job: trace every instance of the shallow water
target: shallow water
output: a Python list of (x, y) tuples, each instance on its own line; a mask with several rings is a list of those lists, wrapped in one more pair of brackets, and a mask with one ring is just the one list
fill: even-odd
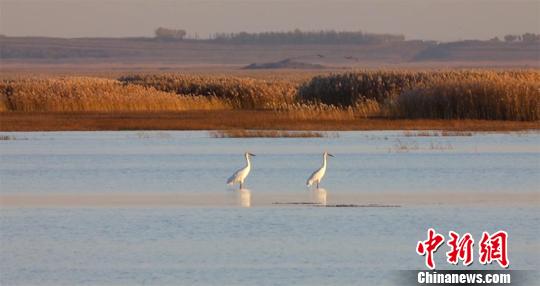
[[(445, 235), (449, 229), (462, 233), (469, 231), (479, 239), (482, 230), (493, 232), (503, 228), (510, 234), (509, 255), (512, 269), (539, 269), (539, 224), (538, 213), (528, 208), (505, 209), (444, 207), (407, 208), (262, 208), (246, 209), (230, 208), (128, 209), (124, 208), (4, 209), (0, 218), (2, 229), (0, 251), (4, 259), (0, 260), (2, 285), (30, 285), (34, 284), (61, 285), (131, 284), (146, 285), (291, 285), (392, 285), (399, 269), (424, 269), (423, 259), (414, 252), (416, 241), (425, 239), (427, 227), (434, 227)], [(438, 267), (455, 269), (443, 261), (445, 248), (435, 254)], [(472, 268), (487, 269), (500, 269), (495, 265), (485, 267), (475, 263)]]
[(243, 152), (249, 151), (259, 155), (254, 158), (252, 171), (246, 183), (248, 188), (257, 193), (291, 193), (304, 191), (306, 178), (321, 165), (323, 151), (327, 150), (337, 156), (330, 159), (326, 177), (321, 185), (334, 193), (390, 191), (394, 192), (479, 191), (535, 192), (540, 181), (538, 174), (540, 167), (540, 133), (518, 134), (477, 134), (473, 136), (445, 137), (405, 137), (402, 132), (340, 132), (338, 138), (298, 138), (222, 139), (210, 138), (206, 132), (52, 132), (48, 133), (15, 133), (16, 140), (0, 141), (1, 154), (0, 171), (2, 193), (97, 192), (169, 192), (180, 193), (221, 192), (226, 190), (225, 181), (234, 170), (244, 166)]
[[(444, 235), (451, 229), (460, 233), (471, 232), (478, 241), (482, 231), (494, 232), (503, 229), (509, 233), (510, 269), (540, 270), (540, 210), (538, 205), (540, 178), (540, 137), (539, 133), (517, 134), (479, 134), (456, 137), (405, 137), (402, 132), (340, 132), (338, 138), (226, 139), (209, 138), (205, 132), (54, 132), (50, 133), (10, 133), (18, 140), (0, 141), (0, 195), (55, 196), (72, 196), (86, 198), (98, 193), (98, 200), (123, 197), (139, 200), (135, 206), (97, 204), (90, 207), (72, 204), (44, 207), (18, 207), (2, 202), (0, 213), (0, 285), (208, 285), (399, 285), (399, 269), (425, 269), (423, 258), (415, 253), (416, 242), (425, 239), (427, 228), (432, 227)], [(460, 197), (449, 203), (429, 199), (422, 205), (400, 198), (398, 207), (323, 208), (310, 205), (274, 205), (271, 201), (300, 202), (320, 199), (315, 193), (305, 192), (305, 179), (320, 163), (323, 149), (333, 153), (323, 185), (328, 194), (327, 204), (346, 203), (357, 194), (362, 198), (377, 196), (377, 203), (393, 203), (393, 194), (406, 194), (403, 198), (441, 195), (456, 192), (464, 201), (479, 194), (490, 194), (494, 197), (509, 193), (508, 202), (493, 204), (476, 199), (472, 204), (460, 203)], [(244, 164), (241, 154), (245, 149), (255, 153), (254, 167), (247, 183), (252, 201), (251, 208), (243, 208), (240, 193), (231, 191), (224, 183), (230, 173)], [(208, 206), (182, 199), (191, 195), (213, 198), (219, 203)], [(446, 248), (442, 247), (435, 255), (438, 269), (456, 269), (444, 261)], [(177, 194), (183, 203), (162, 206), (167, 199), (154, 201), (157, 196), (174, 199)], [(476, 255), (472, 269), (500, 269), (497, 265), (479, 266)], [(530, 197), (530, 203), (514, 200), (512, 194)], [(258, 197), (272, 197), (266, 204), (258, 203)]]

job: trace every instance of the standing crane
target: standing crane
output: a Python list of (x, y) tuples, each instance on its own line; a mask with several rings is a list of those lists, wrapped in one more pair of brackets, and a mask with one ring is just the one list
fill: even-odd
[(319, 184), (323, 178), (325, 174), (327, 166), (327, 157), (329, 156), (334, 157), (333, 155), (328, 153), (329, 152), (324, 152), (323, 155), (323, 163), (321, 167), (312, 173), (312, 174), (308, 179), (306, 183), (308, 187), (309, 187), (315, 183), (316, 183), (317, 188), (319, 188)]
[(246, 162), (246, 166), (236, 171), (227, 181), (227, 185), (232, 185), (236, 183), (239, 183), (239, 189), (243, 188), (244, 181), (250, 172), (251, 168), (250, 156), (255, 156), (254, 154), (247, 152), (243, 155), (245, 155)]

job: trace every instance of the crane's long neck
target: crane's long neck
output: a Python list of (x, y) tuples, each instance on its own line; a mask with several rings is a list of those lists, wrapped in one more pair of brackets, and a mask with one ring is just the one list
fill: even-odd
[(246, 154), (245, 156), (246, 160), (246, 166), (249, 167), (251, 166), (250, 161), (249, 155)]
[(326, 169), (327, 163), (327, 156), (325, 155), (323, 155), (323, 161), (322, 168), (325, 169)]

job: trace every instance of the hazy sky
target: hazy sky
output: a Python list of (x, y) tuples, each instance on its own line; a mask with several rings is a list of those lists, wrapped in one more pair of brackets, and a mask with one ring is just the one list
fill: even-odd
[(297, 28), (304, 30), (334, 29), (339, 30), (361, 30), (366, 32), (403, 34), (409, 39), (432, 39), (441, 41), (476, 38), (486, 39), (511, 33), (540, 32), (540, 0), (358, 0), (354, 1), (292, 0), (205, 0), (201, 1), (191, 0), (36, 0), (0, 0), (0, 33), (12, 36), (102, 37), (131, 36), (151, 36), (154, 29), (160, 26), (186, 29), (191, 36), (196, 33), (203, 38), (214, 32), (264, 31), (291, 30)]

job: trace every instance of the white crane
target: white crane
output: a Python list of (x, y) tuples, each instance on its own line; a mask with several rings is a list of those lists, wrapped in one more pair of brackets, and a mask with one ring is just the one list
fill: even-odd
[(323, 163), (321, 167), (319, 169), (312, 173), (312, 174), (308, 179), (306, 183), (308, 187), (309, 187), (315, 183), (316, 183), (317, 188), (319, 188), (319, 184), (324, 176), (326, 171), (327, 163), (327, 157), (329, 156), (334, 157), (333, 155), (328, 153), (329, 152), (324, 152), (323, 155)]
[(247, 152), (245, 153), (246, 165), (246, 166), (236, 171), (227, 181), (227, 185), (232, 185), (236, 183), (239, 183), (239, 189), (243, 189), (243, 184), (245, 179), (248, 175), (251, 169), (250, 156), (255, 156), (254, 154)]

